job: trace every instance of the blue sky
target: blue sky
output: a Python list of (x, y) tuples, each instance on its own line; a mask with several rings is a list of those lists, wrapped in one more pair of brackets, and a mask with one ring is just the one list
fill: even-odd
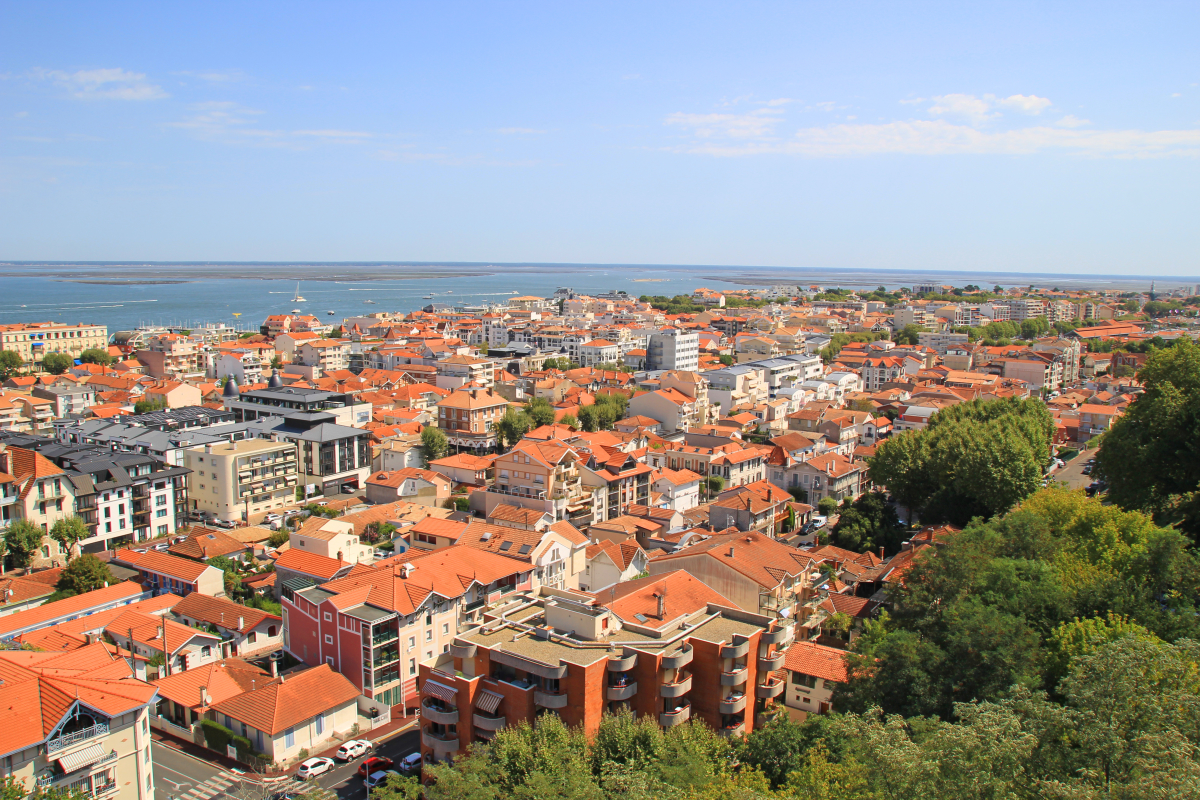
[(1200, 5), (1193, 3), (424, 3), (0, 3), (0, 259), (392, 260), (705, 264), (1200, 275)]

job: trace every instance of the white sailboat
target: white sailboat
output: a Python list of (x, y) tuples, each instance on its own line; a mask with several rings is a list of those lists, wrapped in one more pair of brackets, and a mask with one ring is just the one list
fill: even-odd
[(297, 285), (293, 302), (306, 302), (306, 298), (300, 295), (299, 288), (301, 282), (297, 282)]

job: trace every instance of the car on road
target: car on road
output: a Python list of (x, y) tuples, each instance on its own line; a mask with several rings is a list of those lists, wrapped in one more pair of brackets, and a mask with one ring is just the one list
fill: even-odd
[(405, 775), (419, 775), (421, 771), (423, 760), (421, 752), (417, 751), (406, 756), (401, 760), (398, 766), (399, 771)]
[(232, 529), (236, 527), (236, 522), (222, 520), (214, 518), (209, 520), (204, 523), (208, 527), (224, 529)]
[(372, 773), (366, 777), (364, 782), (368, 790), (375, 788), (385, 783), (390, 777), (394, 776), (401, 777), (400, 773), (395, 770), (381, 770)]
[(391, 759), (384, 757), (369, 757), (360, 766), (358, 770), (359, 776), (366, 777), (374, 772), (384, 770), (389, 770), (394, 767), (394, 763)]
[(339, 748), (334, 757), (337, 761), (350, 761), (369, 752), (373, 749), (373, 744), (367, 740), (352, 740), (345, 743)]
[(1081, 473), (1084, 475), (1091, 475), (1093, 470), (1092, 464), (1087, 464), (1082, 468)]
[(817, 515), (811, 516), (811, 518), (809, 523), (805, 526), (805, 532), (810, 532), (818, 530), (825, 527), (828, 521), (826, 517)]
[(277, 530), (283, 525), (283, 515), (272, 513), (266, 515), (263, 519), (261, 524), (273, 530)]
[(303, 762), (300, 766), (297, 772), (297, 778), (302, 779), (309, 779), (314, 778), (331, 770), (334, 766), (333, 760), (325, 757), (314, 757)]

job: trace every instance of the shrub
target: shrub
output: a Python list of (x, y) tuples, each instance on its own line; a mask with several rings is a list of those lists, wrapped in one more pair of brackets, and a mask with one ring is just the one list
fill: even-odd
[(224, 726), (212, 720), (201, 720), (201, 726), (206, 746), (221, 753), (225, 753), (228, 745), (233, 737), (232, 731)]

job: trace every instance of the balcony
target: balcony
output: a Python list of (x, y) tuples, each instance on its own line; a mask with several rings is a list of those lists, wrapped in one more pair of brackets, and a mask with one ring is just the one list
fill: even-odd
[(737, 713), (745, 709), (747, 699), (745, 694), (736, 695), (732, 694), (720, 700), (719, 707), (719, 711), (723, 714), (732, 714)]
[(607, 671), (614, 672), (626, 672), (635, 667), (639, 656), (635, 652), (620, 656), (609, 656)]
[(690, 718), (690, 705), (685, 705), (680, 708), (667, 712), (663, 712), (659, 714), (659, 722), (662, 727), (672, 727), (687, 722)]
[(763, 683), (756, 685), (755, 690), (756, 697), (765, 699), (777, 697), (784, 691), (785, 685), (785, 681), (775, 678), (773, 678)]
[(109, 728), (108, 723), (98, 723), (92, 726), (61, 735), (47, 743), (47, 753), (52, 754), (80, 743), (108, 734)]
[(491, 732), (497, 731), (506, 726), (506, 718), (503, 716), (499, 716), (476, 711), (473, 715), (473, 724), (478, 729)]
[(399, 660), (399, 655), (398, 651), (384, 651), (370, 660), (369, 665), (376, 669), (394, 663)]
[(720, 647), (720, 657), (724, 659), (731, 659), (743, 657), (748, 654), (750, 644), (748, 639), (742, 642)]
[(747, 670), (744, 666), (730, 671), (722, 673), (720, 683), (723, 686), (736, 686), (744, 684), (747, 678)]
[(665, 683), (660, 686), (660, 696), (667, 698), (673, 698), (678, 697), (690, 691), (692, 687), (692, 675), (688, 674), (681, 677), (673, 683)]
[(723, 738), (729, 738), (741, 735), (745, 732), (745, 723), (742, 721), (728, 726), (724, 726), (717, 731), (719, 736)]
[(789, 624), (788, 626), (780, 627), (770, 631), (764, 631), (761, 635), (760, 641), (762, 644), (779, 646), (791, 640), (793, 633), (793, 627)]
[(397, 629), (387, 629), (382, 631), (376, 632), (371, 635), (371, 642), (372, 646), (376, 646), (396, 640), (399, 635)]
[(456, 734), (439, 734), (424, 728), (421, 733), (422, 745), (432, 750), (436, 758), (442, 758), (457, 751), (459, 747), (459, 740)]
[(679, 669), (691, 663), (693, 657), (693, 653), (691, 645), (685, 645), (682, 649), (671, 655), (662, 657), (661, 665), (663, 669)]
[(421, 702), (421, 714), (423, 718), (431, 722), (447, 725), (458, 723), (459, 715), (457, 708), (433, 701), (428, 697)]
[(629, 682), (623, 685), (611, 685), (606, 687), (605, 696), (607, 701), (621, 701), (628, 700), (637, 694), (637, 682)]
[(116, 792), (118, 788), (118, 783), (112, 779), (106, 782), (98, 782), (93, 785), (90, 795), (96, 797), (105, 796)]
[(783, 668), (785, 658), (783, 653), (776, 653), (772, 655), (758, 658), (757, 664), (759, 671), (773, 672)]
[(450, 652), (453, 657), (458, 658), (473, 658), (477, 651), (477, 645), (473, 643), (464, 642), (460, 640), (454, 640), (450, 646)]
[(566, 707), (568, 703), (567, 693), (563, 692), (548, 692), (540, 690), (535, 690), (534, 695), (534, 701), (537, 706), (550, 709), (560, 709)]

